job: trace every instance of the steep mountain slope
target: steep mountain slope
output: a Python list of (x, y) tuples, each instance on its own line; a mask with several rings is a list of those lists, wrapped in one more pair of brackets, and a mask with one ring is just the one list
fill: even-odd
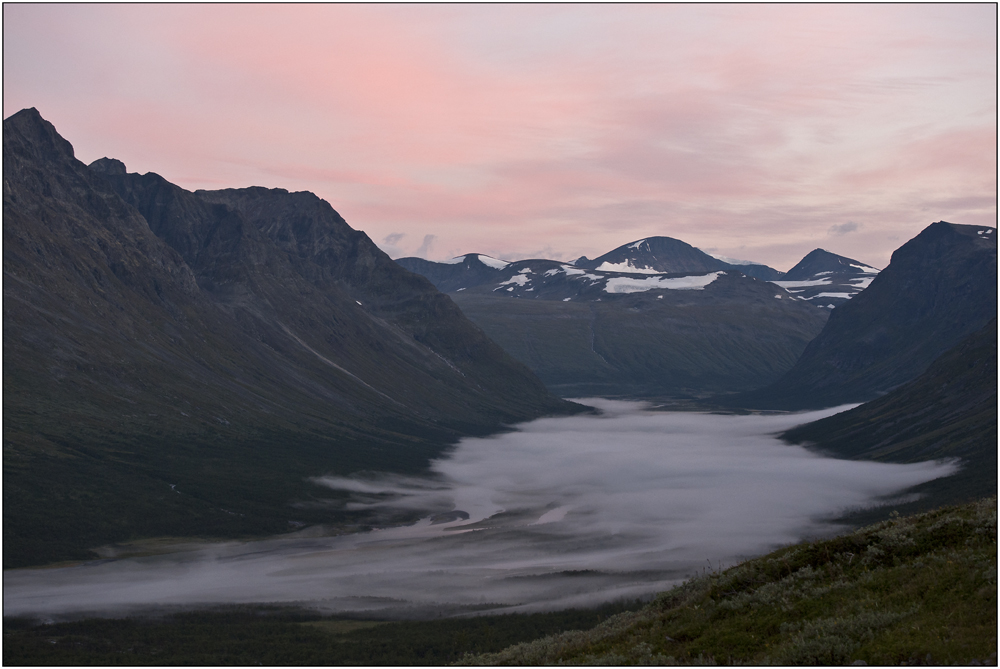
[(995, 228), (954, 224), (943, 221), (933, 224), (894, 252), (890, 263), (863, 292), (834, 310), (822, 332), (811, 342), (793, 368), (777, 382), (757, 392), (730, 398), (726, 403), (759, 408), (803, 409), (870, 400), (920, 375), (933, 360), (997, 316), (997, 249)]
[(774, 283), (782, 287), (799, 299), (811, 300), (819, 307), (835, 308), (853, 297), (863, 290), (873, 281), (879, 270), (854, 260), (828, 252), (822, 249), (816, 249), (808, 254), (794, 267)]
[(787, 431), (781, 437), (793, 443), (809, 443), (818, 449), (838, 457), (896, 462), (911, 462), (952, 457), (962, 458), (964, 465), (958, 474), (919, 486), (916, 490), (927, 497), (907, 506), (905, 510), (912, 512), (947, 503), (959, 503), (994, 494), (997, 489), (997, 323), (995, 319), (942, 355), (920, 376), (883, 396), (849, 411)]
[(400, 269), (361, 233), (351, 230), (328, 204), (310, 194), (261, 189), (199, 194), (189, 193), (153, 174), (130, 176), (120, 162), (104, 159), (89, 169), (74, 158), (72, 147), (32, 108), (4, 120), (4, 560), (9, 566), (84, 555), (83, 548), (102, 542), (161, 534), (233, 534), (287, 530), (291, 517), (297, 524), (333, 519), (327, 501), (289, 507), (320, 492), (306, 477), (365, 468), (414, 469), (462, 434), (485, 434), (508, 423), (578, 409), (551, 396), (533, 375), (494, 344), (424, 279)]

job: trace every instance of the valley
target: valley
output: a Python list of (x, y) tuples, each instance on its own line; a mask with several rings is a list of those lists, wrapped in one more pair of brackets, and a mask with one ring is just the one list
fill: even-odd
[[(282, 625), (353, 617), (380, 621), (480, 614), (540, 615), (535, 632), (504, 636), (511, 644), (601, 621), (576, 609), (638, 609), (657, 593), (674, 587), (682, 600), (715, 584), (691, 580), (707, 562), (717, 571), (806, 540), (822, 543), (863, 524), (988, 498), (996, 493), (996, 230), (989, 227), (935, 222), (900, 247), (883, 270), (820, 248), (785, 272), (747, 261), (715, 257), (670, 236), (631, 241), (595, 259), (507, 261), (472, 252), (445, 262), (390, 257), (315, 194), (268, 188), (185, 190), (154, 173), (136, 174), (111, 157), (83, 165), (68, 142), (32, 108), (4, 120), (4, 613), (22, 650), (41, 620), (100, 627), (87, 618), (199, 614), (213, 607), (273, 607)], [(994, 532), (981, 502), (958, 513), (983, 536)], [(574, 637), (579, 657), (619, 657), (620, 649), (593, 650), (587, 635)], [(683, 638), (688, 661), (703, 647), (694, 631)], [(555, 659), (542, 641), (526, 657)], [(649, 610), (620, 618), (648, 627)], [(505, 647), (474, 645), (469, 652), (499, 652)], [(806, 560), (794, 575), (829, 562)]]

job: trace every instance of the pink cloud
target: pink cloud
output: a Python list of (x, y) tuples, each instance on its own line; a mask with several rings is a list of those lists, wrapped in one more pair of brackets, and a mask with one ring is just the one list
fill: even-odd
[(518, 255), (548, 247), (591, 256), (640, 237), (663, 233), (737, 257), (744, 251), (786, 270), (835, 224), (863, 222), (858, 231), (837, 238), (838, 251), (875, 264), (928, 223), (951, 215), (985, 221), (996, 214), (995, 6), (978, 5), (5, 5), (5, 115), (35, 105), (75, 146), (84, 161), (111, 154), (138, 171), (153, 170), (189, 188), (256, 185), (315, 191), (376, 240), (404, 232), (399, 247), (435, 234), (433, 253), (490, 252)]

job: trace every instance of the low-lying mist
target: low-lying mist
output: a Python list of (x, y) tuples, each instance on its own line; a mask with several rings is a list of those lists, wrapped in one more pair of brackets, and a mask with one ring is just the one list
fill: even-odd
[(599, 415), (541, 419), (494, 437), (463, 440), (448, 456), (436, 461), (426, 478), (379, 475), (317, 479), (327, 487), (351, 492), (350, 507), (380, 511), (419, 510), (425, 518), (413, 525), (333, 537), (288, 536), (255, 542), (215, 544), (170, 555), (86, 564), (69, 568), (12, 570), (4, 573), (4, 614), (49, 616), (117, 613), (163, 607), (262, 602), (297, 604), (334, 612), (410, 616), (482, 610), (526, 610), (564, 608), (652, 594), (704, 569), (713, 569), (800, 539), (836, 533), (830, 521), (846, 510), (871, 505), (908, 487), (957, 472), (956, 462), (930, 462), (904, 465), (830, 459), (782, 442), (772, 435), (847, 408), (780, 416), (742, 416), (650, 411), (641, 403), (587, 399), (603, 412)]

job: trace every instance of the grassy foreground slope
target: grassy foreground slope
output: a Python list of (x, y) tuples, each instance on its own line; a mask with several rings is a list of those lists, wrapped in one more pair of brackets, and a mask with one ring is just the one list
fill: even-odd
[(463, 664), (536, 665), (571, 664), (725, 664), (844, 665), (860, 660), (870, 665), (997, 663), (997, 588), (996, 497), (979, 502), (886, 521), (837, 538), (791, 546), (720, 572), (699, 577), (663, 594), (640, 611), (622, 613), (587, 631), (568, 632), (511, 647), (501, 652), (463, 658)]
[(160, 618), (91, 619), (51, 624), (16, 618), (4, 619), (3, 658), (4, 665), (387, 665), (608, 663), (615, 664), (667, 663), (844, 664), (860, 659), (870, 664), (963, 664), (996, 662), (996, 497), (973, 504), (885, 522), (842, 537), (786, 548), (722, 572), (700, 577), (662, 595), (647, 607), (618, 603), (591, 610), (394, 622), (335, 619), (314, 612), (272, 607), (231, 607), (210, 611), (167, 614)]

